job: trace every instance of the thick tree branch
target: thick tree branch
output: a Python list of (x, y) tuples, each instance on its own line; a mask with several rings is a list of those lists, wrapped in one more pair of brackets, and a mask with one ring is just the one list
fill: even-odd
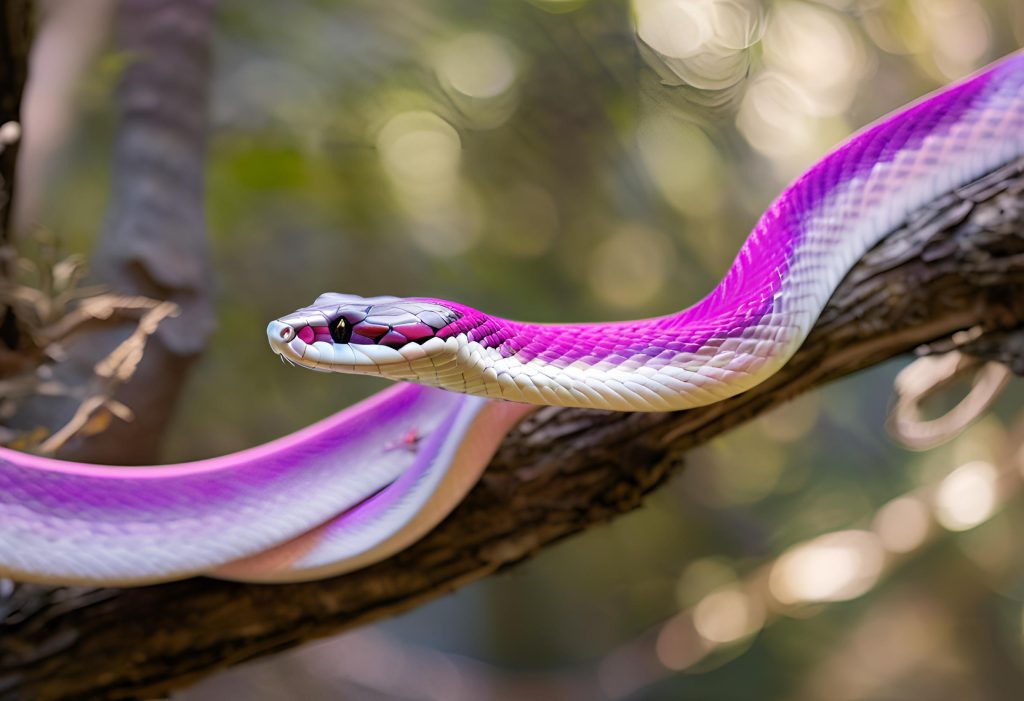
[(0, 699), (149, 698), (182, 686), (211, 671), (394, 614), (530, 557), (544, 546), (639, 506), (643, 497), (680, 468), (685, 451), (813, 387), (967, 329), (979, 329), (982, 338), (1024, 325), (1024, 159), (919, 211), (860, 262), (837, 291), (803, 348), (776, 377), (747, 393), (715, 405), (675, 414), (632, 414), (546, 409), (533, 416), (507, 438), (485, 477), (453, 515), (419, 544), (373, 567), (334, 580), (296, 585), (258, 586), (199, 579), (132, 590), (94, 590), (17, 587), (5, 602), (8, 620), (0, 638)]

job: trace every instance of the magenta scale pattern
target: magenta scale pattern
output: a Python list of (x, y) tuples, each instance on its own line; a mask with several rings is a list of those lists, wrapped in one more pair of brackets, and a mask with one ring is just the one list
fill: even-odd
[[(612, 323), (553, 325), (525, 324), (492, 317), (465, 306), (437, 299), (423, 300), (450, 307), (462, 317), (439, 332), (440, 338), (465, 334), (468, 340), (499, 350), (504, 358), (515, 354), (523, 363), (537, 360), (563, 366), (579, 361), (594, 365), (602, 362), (621, 363), (640, 355), (670, 363), (677, 353), (696, 353), (715, 336), (734, 336), (782, 306), (777, 302), (791, 263), (812, 239), (820, 238), (832, 243), (852, 228), (851, 222), (864, 217), (871, 191), (883, 190), (887, 197), (914, 187), (909, 181), (918, 163), (933, 171), (973, 150), (990, 151), (991, 144), (1001, 139), (1021, 141), (1024, 80), (1024, 56), (1016, 56), (995, 70), (980, 75), (916, 105), (860, 133), (815, 165), (780, 195), (755, 226), (723, 280), (705, 299), (680, 313), (651, 319)], [(823, 229), (821, 212), (840, 190), (849, 189), (856, 182), (861, 197), (848, 197), (826, 219)], [(978, 120), (977, 129), (956, 132), (957, 144), (943, 140), (973, 114)], [(897, 168), (885, 169), (909, 151), (921, 154), (912, 164), (901, 160)]]

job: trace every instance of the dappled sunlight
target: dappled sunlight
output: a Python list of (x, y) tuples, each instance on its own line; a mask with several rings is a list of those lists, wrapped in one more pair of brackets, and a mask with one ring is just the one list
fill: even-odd
[(962, 77), (981, 66), (991, 41), (991, 26), (983, 7), (975, 0), (913, 0), (911, 6), (928, 39), (928, 49), (935, 69), (939, 74), (940, 79), (951, 80)]
[(514, 49), (504, 38), (495, 34), (480, 32), (471, 32), (459, 35), (437, 49), (435, 63), (439, 82), (449, 95), (472, 126), (479, 128), (494, 128), (505, 122), (512, 114), (518, 103), (517, 81), (520, 73)]
[(961, 466), (955, 470), (940, 483), (935, 496), (936, 518), (941, 525), (949, 530), (956, 531), (968, 530), (982, 523), (992, 515), (998, 503), (998, 471), (990, 462), (974, 461)]
[(656, 639), (655, 650), (658, 660), (667, 670), (676, 671), (683, 671), (700, 661), (707, 653), (711, 647), (708, 642), (696, 631), (692, 617), (683, 615), (679, 615), (666, 623), (661, 629)]
[(757, 632), (763, 624), (765, 617), (764, 609), (759, 601), (738, 586), (727, 586), (716, 590), (705, 597), (695, 607), (693, 613), (693, 625), (699, 635), (711, 644), (721, 644), (730, 643)]
[(397, 186), (424, 195), (442, 195), (453, 186), (457, 178), (461, 154), (461, 146), (459, 134), (450, 124), (436, 114), (423, 111), (399, 113), (386, 122), (377, 134), (377, 145), (385, 168)]
[(725, 557), (707, 557), (698, 559), (689, 564), (685, 567), (676, 584), (676, 599), (680, 608), (690, 608), (698, 602), (711, 591), (720, 587), (732, 586), (738, 581), (739, 577), (734, 565)]
[(401, 112), (390, 118), (377, 133), (377, 146), (385, 172), (389, 175), (397, 196), (410, 221), (409, 235), (413, 242), (430, 254), (447, 257), (465, 252), (478, 239), (479, 229), (472, 195), (460, 178), (461, 144), (459, 133), (446, 121), (436, 114), (424, 111)]
[(783, 74), (803, 88), (805, 100), (794, 107), (804, 110), (810, 117), (829, 117), (842, 114), (850, 108), (861, 82), (870, 71), (868, 55), (852, 22), (842, 15), (827, 8), (790, 0), (774, 4), (764, 41), (764, 59), (766, 66)]
[(774, 5), (763, 42), (765, 69), (753, 79), (744, 97), (737, 119), (739, 129), (755, 149), (772, 159), (785, 177), (792, 177), (820, 155), (850, 128), (840, 118), (851, 105), (862, 81), (870, 70), (866, 53), (848, 20), (831, 9), (800, 2), (785, 1)]
[(759, 41), (764, 27), (762, 5), (755, 0), (634, 0), (633, 4), (636, 20), (638, 38), (658, 55), (667, 70), (684, 83), (704, 90), (721, 90), (735, 85), (744, 79), (750, 67), (751, 58), (748, 49)]
[(505, 40), (495, 34), (481, 33), (469, 33), (458, 36), (438, 51), (437, 70), (442, 83), (449, 89), (467, 97), (485, 100), (499, 97), (509, 92), (514, 86), (518, 73), (512, 51)]
[(927, 504), (915, 496), (900, 496), (882, 506), (873, 519), (873, 529), (885, 549), (892, 553), (908, 553), (921, 546), (925, 541), (929, 534), (931, 520)]
[(884, 562), (884, 554), (879, 538), (870, 532), (851, 530), (827, 534), (786, 551), (771, 568), (770, 589), (775, 599), (784, 604), (795, 604), (849, 600), (861, 596), (873, 586), (881, 573)]

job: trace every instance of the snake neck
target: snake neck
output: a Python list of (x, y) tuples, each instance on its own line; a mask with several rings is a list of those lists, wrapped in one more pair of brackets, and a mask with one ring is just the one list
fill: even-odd
[[(813, 317), (794, 309), (784, 316), (777, 313), (780, 304), (773, 298), (712, 318), (698, 314), (707, 301), (678, 314), (637, 321), (590, 324), (535, 324), (502, 319), (463, 308), (464, 329), (444, 339), (452, 353), (444, 360), (403, 378), (459, 392), (526, 403), (626, 411), (668, 411), (713, 403), (749, 388), (779, 367), (796, 349)], [(690, 316), (701, 316), (698, 324), (686, 320)]]

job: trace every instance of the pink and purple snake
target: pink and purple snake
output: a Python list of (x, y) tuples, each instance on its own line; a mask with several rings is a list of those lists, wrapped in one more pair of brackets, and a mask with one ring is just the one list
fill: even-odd
[(785, 190), (761, 218), (722, 281), (702, 301), (678, 313), (653, 319), (597, 324), (544, 325), (509, 321), (445, 300), (323, 294), (311, 305), (270, 323), (267, 336), (274, 351), (289, 362), (320, 371), (373, 374), (402, 383), (299, 432), (264, 445), (220, 458), (178, 465), (126, 468), (72, 463), (0, 449), (0, 574), (19, 580), (59, 583), (140, 584), (204, 574), (247, 581), (294, 581), (330, 576), (371, 564), (413, 543), (449, 513), (476, 481), (505, 434), (538, 404), (632, 411), (675, 411), (719, 401), (760, 383), (785, 364), (805, 338), (838, 283), (861, 256), (917, 208), (1024, 155), (1024, 53), (1017, 53), (866, 128), (828, 155)]

